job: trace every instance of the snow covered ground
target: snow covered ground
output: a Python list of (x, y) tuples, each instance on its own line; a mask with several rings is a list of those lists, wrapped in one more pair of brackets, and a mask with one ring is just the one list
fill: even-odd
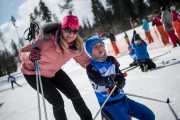
[[(144, 104), (150, 108), (155, 114), (157, 120), (180, 120), (180, 93), (179, 95), (180, 87), (180, 54), (179, 56), (180, 47), (173, 48), (170, 46), (167, 47), (165, 47), (153, 50), (149, 50), (151, 58), (170, 51), (170, 53), (155, 59), (154, 60), (157, 66), (155, 70), (144, 73), (138, 68), (136, 68), (131, 71), (127, 72), (128, 73), (126, 85), (124, 89), (126, 93), (129, 93), (142, 96), (159, 100), (166, 102), (167, 98), (169, 98), (170, 102), (169, 104), (161, 102), (134, 97), (128, 96), (131, 98), (139, 102)], [(15, 90), (12, 90), (10, 83), (7, 83), (7, 76), (1, 77), (0, 80), (0, 120), (37, 120), (38, 118), (37, 95), (35, 91), (27, 84), (24, 78), (20, 72), (17, 72), (13, 74), (17, 79), (17, 82), (24, 87), (19, 87), (15, 85)], [(79, 90), (87, 105), (90, 109), (93, 115), (95, 115), (99, 108), (95, 95), (86, 75), (85, 70), (80, 67), (75, 63), (71, 62), (72, 63), (63, 68), (73, 80)], [(69, 120), (79, 120), (78, 116), (75, 112), (70, 100), (63, 96), (65, 103), (65, 107), (67, 114)], [(117, 58), (121, 65), (120, 68), (122, 69), (128, 66), (132, 61), (128, 54)], [(54, 120), (51, 106), (47, 101), (46, 103), (48, 116), (49, 120)], [(162, 61), (170, 61), (166, 64), (162, 64)], [(98, 116), (97, 120), (100, 120), (100, 117)], [(73, 71), (71, 68), (73, 67)], [(70, 71), (67, 70), (71, 69)]]

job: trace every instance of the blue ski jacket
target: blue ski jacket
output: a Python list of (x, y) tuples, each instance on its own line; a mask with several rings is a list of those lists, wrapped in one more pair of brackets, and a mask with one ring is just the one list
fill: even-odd
[(147, 19), (143, 19), (143, 23), (142, 27), (145, 31), (149, 31), (149, 25), (147, 21), (145, 20)]
[[(110, 56), (108, 56), (106, 60), (107, 61), (101, 62), (95, 62), (91, 60), (89, 65), (87, 66), (86, 71), (92, 85), (98, 100), (100, 105), (103, 103), (108, 96), (107, 91), (109, 89), (108, 86), (111, 85), (108, 81), (109, 78), (111, 74), (114, 74), (121, 73), (120, 69), (119, 71), (119, 66), (120, 66), (118, 62), (114, 57)], [(107, 103), (110, 102), (123, 98), (126, 95), (122, 94), (118, 94), (118, 95), (114, 97), (110, 97), (107, 102)], [(122, 88), (120, 92), (123, 92)]]
[(142, 39), (143, 44), (142, 42), (142, 45), (138, 45), (134, 43), (134, 36), (131, 41), (131, 44), (135, 52), (136, 56), (136, 60), (140, 60), (149, 59), (149, 57), (150, 59), (149, 54), (147, 50), (147, 45)]

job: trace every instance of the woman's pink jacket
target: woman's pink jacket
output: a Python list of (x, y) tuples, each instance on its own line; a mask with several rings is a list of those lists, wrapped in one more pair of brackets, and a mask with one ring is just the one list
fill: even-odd
[[(56, 72), (60, 70), (63, 65), (72, 58), (83, 67), (86, 68), (87, 65), (89, 64), (90, 60), (89, 56), (87, 54), (84, 49), (80, 52), (77, 52), (79, 51), (69, 49), (69, 52), (63, 52), (60, 47), (59, 47), (55, 41), (54, 36), (52, 36), (50, 40), (42, 40), (39, 38), (35, 41), (36, 45), (40, 48), (41, 59), (38, 61), (39, 63), (41, 77), (42, 76), (50, 78), (54, 76)], [(19, 56), (22, 63), (20, 67), (21, 71), (26, 74), (29, 75), (35, 75), (35, 68), (34, 64), (29, 58), (30, 50), (33, 49), (33, 43), (29, 43), (29, 44), (23, 47), (20, 51)]]

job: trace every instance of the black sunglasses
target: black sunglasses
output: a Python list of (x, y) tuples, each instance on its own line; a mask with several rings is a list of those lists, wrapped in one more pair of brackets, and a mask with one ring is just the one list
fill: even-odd
[(78, 30), (73, 30), (69, 28), (64, 28), (64, 30), (63, 28), (64, 32), (69, 33), (73, 32), (71, 33), (76, 34), (78, 33)]

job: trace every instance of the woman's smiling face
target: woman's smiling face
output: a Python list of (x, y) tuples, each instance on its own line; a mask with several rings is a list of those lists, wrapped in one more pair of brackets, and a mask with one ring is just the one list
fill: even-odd
[(77, 30), (73, 30), (69, 28), (66, 28), (62, 30), (63, 37), (65, 41), (69, 43), (75, 40), (78, 34), (78, 31)]

